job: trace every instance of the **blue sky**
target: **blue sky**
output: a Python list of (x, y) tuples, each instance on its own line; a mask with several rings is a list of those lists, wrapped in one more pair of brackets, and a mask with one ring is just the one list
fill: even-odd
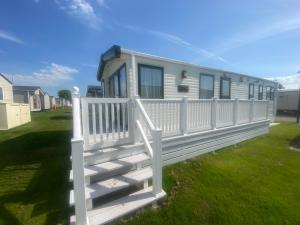
[(257, 1), (231, 0), (200, 1), (158, 0), (145, 1), (133, 0), (2, 0), (0, 4), (0, 72), (5, 74), (17, 84), (30, 85), (39, 85), (54, 96), (58, 90), (64, 88), (71, 89), (73, 85), (78, 85), (84, 95), (87, 84), (97, 84), (96, 73), (100, 55), (113, 44), (118, 44), (123, 47), (153, 54), (177, 59), (201, 65), (239, 72), (262, 77), (274, 77), (288, 88), (299, 88), (299, 77), (296, 73), (300, 70), (300, 0), (261, 0)]

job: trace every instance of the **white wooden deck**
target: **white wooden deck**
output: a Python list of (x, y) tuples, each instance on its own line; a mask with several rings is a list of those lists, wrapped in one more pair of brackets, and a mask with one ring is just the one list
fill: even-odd
[[(72, 141), (72, 170), (70, 174), (70, 179), (73, 183), (74, 189), (70, 191), (70, 205), (75, 207), (75, 216), (71, 218), (71, 222), (81, 225), (92, 224), (104, 224), (159, 200), (166, 195), (162, 187), (162, 166), (178, 162), (212, 151), (267, 133), (270, 121), (272, 117), (271, 111), (272, 103), (267, 101), (247, 100), (225, 100), (213, 99), (209, 100), (189, 99), (185, 98), (181, 99), (158, 100), (146, 99), (114, 99), (80, 98), (74, 93), (73, 98), (73, 109), (74, 137)], [(79, 102), (83, 108), (80, 109)]]

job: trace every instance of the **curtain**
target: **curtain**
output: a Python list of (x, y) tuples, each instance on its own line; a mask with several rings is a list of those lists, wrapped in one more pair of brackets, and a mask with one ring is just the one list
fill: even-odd
[(140, 69), (140, 96), (142, 98), (155, 99), (159, 99), (163, 98), (163, 74), (162, 69), (153, 67), (141, 66)]

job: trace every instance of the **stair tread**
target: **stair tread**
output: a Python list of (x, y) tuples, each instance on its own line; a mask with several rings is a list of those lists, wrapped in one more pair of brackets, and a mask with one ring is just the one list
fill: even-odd
[[(166, 193), (163, 191), (155, 196), (152, 192), (152, 187), (148, 187), (124, 197), (113, 201), (106, 204), (98, 208), (87, 211), (87, 215), (89, 219), (89, 225), (96, 225), (105, 224), (111, 221), (134, 211), (162, 198), (166, 196)], [(71, 219), (70, 224), (75, 224), (75, 216), (72, 216)]]
[[(85, 193), (86, 199), (91, 199), (95, 198), (100, 197), (118, 190), (128, 187), (132, 185), (137, 184), (152, 177), (152, 168), (150, 167), (146, 167), (139, 170), (132, 171), (122, 175), (115, 176), (112, 178), (107, 179), (99, 182), (88, 185), (85, 188)], [(72, 189), (70, 192), (70, 205), (74, 205), (74, 192)]]
[(111, 147), (95, 150), (88, 151), (84, 151), (84, 157), (94, 156), (94, 155), (103, 153), (107, 153), (129, 149), (138, 147), (142, 147), (144, 145), (141, 143), (137, 143), (135, 144), (130, 144), (119, 146)]
[[(143, 162), (149, 159), (149, 157), (148, 155), (144, 153), (140, 153), (140, 154), (133, 155), (122, 158), (93, 165), (85, 166), (84, 171), (84, 175), (87, 176), (91, 176), (103, 173), (109, 172), (115, 170), (120, 169), (126, 166), (131, 166), (135, 164)], [(71, 170), (70, 175), (70, 179), (72, 182), (73, 178), (73, 174)]]

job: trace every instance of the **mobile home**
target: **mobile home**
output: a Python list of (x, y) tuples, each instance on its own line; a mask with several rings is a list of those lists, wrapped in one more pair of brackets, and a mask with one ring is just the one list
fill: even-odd
[[(162, 186), (162, 166), (182, 161), (212, 151), (267, 133), (269, 128), (269, 124), (274, 118), (276, 110), (277, 83), (265, 79), (233, 72), (199, 66), (180, 61), (142, 53), (114, 46), (102, 54), (97, 73), (97, 78), (104, 89), (104, 98), (80, 97), (79, 89), (74, 86), (72, 95), (73, 107), (72, 170), (69, 177), (73, 182), (73, 189), (70, 193), (70, 205), (75, 206), (75, 215), (71, 217), (71, 223), (96, 225), (104, 224), (145, 206), (154, 203), (166, 195)], [(128, 191), (133, 186), (139, 188)]]
[(2, 74), (0, 72), (0, 130), (6, 130), (26, 123), (31, 121), (30, 108), (28, 104), (18, 103), (14, 102), (13, 99), (13, 88), (12, 82), (8, 79)]
[(294, 113), (297, 111), (298, 105), (299, 93), (299, 89), (283, 89), (278, 91), (277, 106), (278, 113), (279, 112), (287, 112)]
[(51, 108), (50, 107), (50, 102), (49, 95), (44, 92), (39, 86), (15, 86), (14, 84), (13, 89), (13, 93), (14, 101), (20, 103), (29, 103), (31, 111), (39, 111), (43, 110)]
[(260, 100), (269, 100), (271, 105), (269, 108), (272, 121), (276, 110), (276, 104), (274, 104), (275, 92), (278, 83), (268, 80), (243, 74), (205, 67), (184, 62), (119, 48), (119, 46), (114, 46), (102, 55), (96, 78), (101, 82), (104, 87), (104, 96), (110, 98), (116, 97), (121, 98), (127, 97), (131, 98), (137, 95), (142, 99), (170, 99), (186, 97), (193, 99), (210, 99), (214, 97), (221, 99), (233, 99), (237, 98), (243, 100), (251, 99)]

